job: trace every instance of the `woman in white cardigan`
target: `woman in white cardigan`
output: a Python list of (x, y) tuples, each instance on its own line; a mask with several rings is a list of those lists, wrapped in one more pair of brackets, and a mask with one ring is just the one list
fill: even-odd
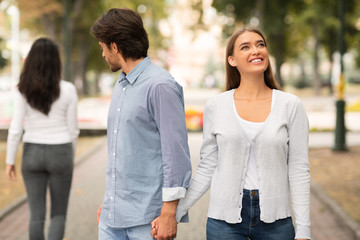
[[(308, 158), (308, 122), (306, 114), (298, 97), (278, 90), (271, 69), (266, 41), (262, 33), (255, 29), (243, 29), (234, 33), (228, 42), (226, 53), (226, 69), (227, 91), (209, 100), (205, 106), (204, 117), (203, 144), (201, 148), (201, 160), (193, 177), (185, 197), (180, 200), (177, 210), (177, 222), (182, 218), (187, 218), (187, 210), (211, 187), (207, 226), (207, 240), (244, 240), (248, 239), (259, 240), (277, 240), (310, 239), (310, 178)], [(292, 223), (292, 208), (294, 213), (296, 232)]]
[[(41, 38), (34, 42), (26, 59), (15, 94), (14, 103), (14, 112), (10, 127), (7, 141), (6, 174), (12, 180), (16, 178), (15, 160), (18, 147), (22, 138), (23, 142), (22, 169), (22, 175), (25, 183), (30, 211), (29, 240), (44, 240), (44, 225), (46, 213), (46, 192), (49, 185), (51, 200), (51, 221), (47, 239), (58, 240), (63, 239), (68, 199), (71, 185), (75, 145), (79, 132), (77, 125), (77, 93), (73, 84), (60, 80), (61, 74), (61, 65), (58, 47), (51, 39)], [(23, 136), (23, 128), (25, 131)]]

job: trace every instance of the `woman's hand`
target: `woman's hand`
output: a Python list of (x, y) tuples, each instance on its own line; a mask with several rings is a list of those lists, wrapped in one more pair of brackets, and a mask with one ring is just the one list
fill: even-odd
[(7, 164), (6, 169), (6, 174), (9, 179), (15, 181), (16, 179), (16, 172), (15, 165), (11, 165)]
[(157, 221), (158, 223), (158, 218), (157, 218), (151, 222), (152, 229), (150, 233), (151, 233), (153, 239), (156, 239), (157, 237), (157, 232), (158, 228)]

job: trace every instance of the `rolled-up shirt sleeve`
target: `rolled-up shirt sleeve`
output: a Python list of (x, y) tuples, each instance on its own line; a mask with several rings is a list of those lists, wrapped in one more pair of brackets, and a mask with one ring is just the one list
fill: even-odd
[(191, 165), (184, 111), (184, 102), (182, 88), (175, 82), (158, 83), (153, 89), (150, 103), (155, 121), (160, 133), (162, 157), (163, 161), (163, 184), (162, 193), (163, 201), (173, 201), (184, 197), (191, 177)]

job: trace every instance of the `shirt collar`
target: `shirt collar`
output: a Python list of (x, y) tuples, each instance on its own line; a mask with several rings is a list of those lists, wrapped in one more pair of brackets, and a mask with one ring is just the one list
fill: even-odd
[(133, 84), (136, 80), (137, 78), (143, 71), (151, 62), (151, 60), (149, 56), (145, 57), (140, 63), (138, 63), (134, 69), (127, 75), (123, 72), (122, 72), (120, 76), (119, 81), (122, 81), (125, 77), (129, 82), (131, 84)]

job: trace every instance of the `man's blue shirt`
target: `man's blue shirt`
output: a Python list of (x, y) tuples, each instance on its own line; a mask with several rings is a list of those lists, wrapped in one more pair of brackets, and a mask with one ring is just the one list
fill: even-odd
[(191, 166), (184, 112), (184, 100), (182, 88), (167, 71), (152, 63), (149, 57), (145, 57), (127, 76), (122, 72), (114, 87), (108, 115), (107, 131), (108, 141), (108, 163), (106, 173), (106, 180), (105, 193), (100, 220), (107, 226), (117, 228), (124, 228), (147, 224), (160, 215), (162, 201), (172, 201), (184, 197), (191, 177)]

